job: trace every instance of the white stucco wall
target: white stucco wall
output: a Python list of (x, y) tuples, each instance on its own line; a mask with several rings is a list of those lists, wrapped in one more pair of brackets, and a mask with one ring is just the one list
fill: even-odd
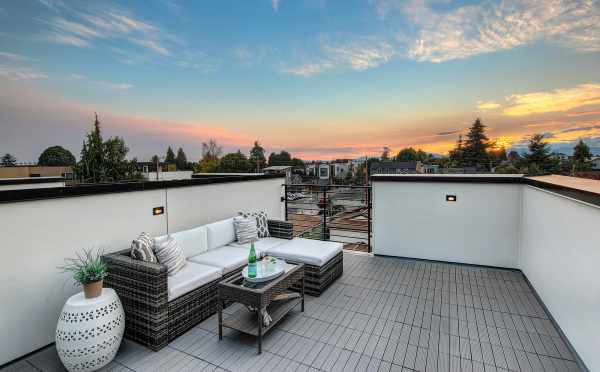
[(169, 224), (168, 228), (171, 233), (202, 225), (237, 215), (241, 211), (252, 211), (265, 210), (270, 218), (277, 219), (283, 219), (280, 195), (283, 178), (275, 178), (265, 180), (249, 181), (234, 183), (223, 183), (211, 184), (200, 187), (187, 187), (167, 189), (168, 200)]
[[(440, 182), (395, 182), (373, 181), (373, 253), (383, 255), (398, 256), (515, 268), (518, 263), (518, 240), (520, 217), (521, 185), (513, 184)], [(446, 195), (457, 195), (457, 202), (446, 202)]]
[[(2, 268), (0, 272), (0, 365), (53, 342), (56, 323), (65, 300), (80, 289), (74, 286), (67, 275), (61, 273), (57, 266), (62, 265), (64, 258), (71, 257), (82, 248), (99, 247), (112, 251), (129, 247), (131, 240), (144, 231), (156, 236), (167, 233), (167, 217), (171, 227), (178, 230), (213, 221), (232, 215), (239, 210), (264, 209), (274, 217), (281, 217), (280, 186), (284, 178), (205, 185), (159, 190), (132, 192), (0, 204), (0, 225)], [(152, 207), (165, 206), (165, 215), (152, 216)]]
[(600, 242), (597, 235), (600, 230), (600, 208), (569, 199), (565, 197), (529, 186), (523, 186), (523, 218), (521, 240), (520, 267), (584, 362), (591, 371), (600, 371), (600, 283)]

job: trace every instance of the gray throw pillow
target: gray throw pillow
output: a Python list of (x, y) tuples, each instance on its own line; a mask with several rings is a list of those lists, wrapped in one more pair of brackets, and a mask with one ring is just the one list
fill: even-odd
[(138, 238), (132, 241), (130, 254), (131, 258), (142, 261), (152, 263), (157, 263), (158, 261), (153, 251), (154, 240), (146, 233), (144, 231)]
[(243, 217), (255, 217), (257, 222), (257, 229), (259, 238), (263, 238), (270, 237), (270, 234), (268, 228), (268, 217), (266, 211), (261, 211), (257, 212), (239, 212), (239, 215)]
[(249, 243), (258, 240), (257, 223), (257, 219), (254, 217), (245, 217), (239, 216), (234, 218), (234, 227), (237, 241), (242, 244)]
[(182, 249), (174, 238), (170, 236), (165, 239), (158, 241), (155, 240), (154, 251), (159, 263), (166, 266), (168, 275), (173, 275), (184, 267), (186, 263), (185, 257)]

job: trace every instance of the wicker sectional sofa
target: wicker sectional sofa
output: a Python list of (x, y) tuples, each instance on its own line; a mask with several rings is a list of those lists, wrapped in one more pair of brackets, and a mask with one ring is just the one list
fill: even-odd
[[(170, 277), (164, 265), (144, 262), (130, 258), (130, 249), (104, 255), (109, 274), (105, 280), (105, 286), (116, 290), (124, 307), (126, 315), (125, 336), (143, 344), (153, 350), (159, 350), (194, 326), (215, 313), (217, 309), (217, 283), (240, 272), (247, 262), (249, 245), (238, 244), (235, 240), (232, 218), (172, 234), (183, 249), (187, 262), (183, 269)], [(342, 246), (338, 243), (315, 241), (293, 237), (293, 227), (290, 222), (269, 220), (268, 226), (271, 237), (261, 239), (254, 244), (259, 256), (271, 255), (282, 258), (289, 262), (305, 262), (305, 292), (317, 296), (343, 272), (343, 261)]]

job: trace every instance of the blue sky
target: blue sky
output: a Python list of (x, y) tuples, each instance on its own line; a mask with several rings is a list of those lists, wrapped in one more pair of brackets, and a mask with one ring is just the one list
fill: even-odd
[(142, 2), (39, 0), (22, 1), (12, 0), (0, 3), (0, 125), (0, 152), (11, 152), (23, 161), (34, 160), (45, 147), (59, 143), (78, 155), (84, 133), (90, 129), (94, 111), (98, 112), (107, 136), (124, 136), (132, 155), (144, 160), (156, 153), (163, 154), (167, 146), (183, 147), (191, 159), (198, 159), (202, 142), (215, 137), (227, 151), (247, 150), (256, 138), (270, 151), (287, 149), (301, 157), (326, 159), (378, 154), (385, 145), (396, 151), (408, 145), (439, 153), (446, 152), (478, 115), (489, 126), (490, 136), (507, 146), (520, 147), (527, 135), (543, 131), (556, 149), (566, 151), (581, 137), (600, 153), (600, 4), (597, 0), (517, 0), (491, 1), (414, 0), (294, 0), (200, 1), (154, 0)]

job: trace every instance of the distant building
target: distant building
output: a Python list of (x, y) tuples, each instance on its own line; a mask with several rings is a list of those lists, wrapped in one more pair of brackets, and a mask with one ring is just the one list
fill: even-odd
[(478, 171), (477, 167), (459, 167), (457, 168), (443, 168), (441, 169), (441, 173), (448, 174), (471, 174), (478, 173)]
[(332, 164), (333, 176), (335, 178), (344, 178), (348, 175), (346, 174), (351, 174), (352, 176), (353, 168), (352, 164), (350, 160), (337, 160)]
[(439, 173), (440, 169), (439, 165), (435, 164), (424, 164), (422, 168), (423, 169), (423, 173), (428, 174), (434, 174)]
[(9, 178), (19, 178), (42, 177), (60, 177), (69, 180), (73, 180), (73, 170), (71, 166), (49, 166), (27, 165), (15, 165), (17, 166), (5, 167), (0, 167), (0, 179)]
[(371, 163), (370, 168), (370, 175), (379, 174), (410, 174), (423, 173), (423, 167), (421, 161), (380, 161)]
[(594, 156), (596, 157), (592, 157), (591, 162), (591, 166), (592, 170), (600, 170), (600, 156)]
[(287, 165), (289, 166), (271, 166), (267, 167), (262, 170), (265, 174), (285, 174), (286, 179), (286, 183), (288, 183), (288, 184), (292, 182), (292, 166)]

